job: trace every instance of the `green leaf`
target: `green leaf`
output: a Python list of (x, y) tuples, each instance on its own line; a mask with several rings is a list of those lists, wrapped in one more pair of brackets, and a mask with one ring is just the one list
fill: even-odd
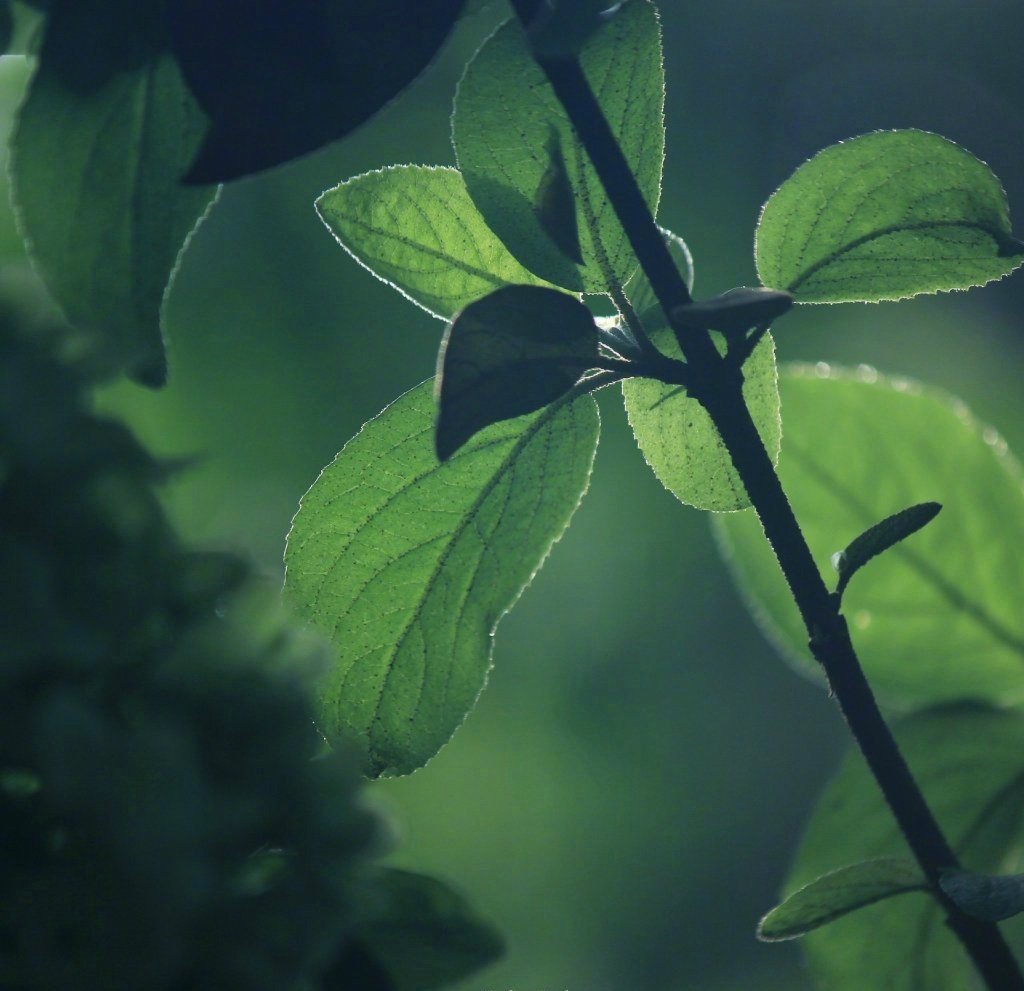
[[(503, 938), (493, 925), (479, 916), (462, 895), (436, 879), (393, 868), (376, 870), (365, 881), (365, 892), (357, 901), (358, 917), (354, 920), (350, 950), (325, 978), (327, 991), (366, 987), (364, 981), (355, 981), (353, 945), (360, 958), (369, 958), (380, 975), (377, 985), (393, 991), (434, 991), (465, 978), (500, 958), (505, 950)], [(367, 970), (365, 960), (359, 962), (359, 977)]]
[[(897, 740), (930, 805), (958, 855), (971, 870), (994, 871), (1013, 866), (1020, 856), (1020, 816), (1024, 808), (1024, 721), (1019, 714), (963, 705), (924, 712), (895, 726)], [(945, 925), (943, 909), (930, 894), (912, 894), (865, 908), (807, 936), (803, 944), (815, 982), (831, 991), (861, 991), (884, 988), (888, 991), (961, 991), (975, 986), (972, 964)], [(810, 822), (785, 889), (792, 893), (839, 864), (885, 857), (907, 857), (909, 851), (859, 752), (850, 752), (839, 773), (825, 791)]]
[(856, 572), (872, 559), (919, 531), (936, 517), (942, 508), (938, 503), (930, 502), (916, 505), (895, 513), (871, 527), (855, 539), (843, 550), (833, 555), (832, 562), (839, 575), (836, 594), (841, 596), (850, 580)]
[(344, 248), (369, 271), (434, 315), (446, 320), (469, 303), (507, 284), (543, 284), (515, 260), (486, 224), (467, 193), (461, 174), (453, 168), (397, 166), (360, 175), (322, 194), (315, 204), (322, 220)]
[[(638, 377), (622, 384), (625, 406), (635, 437), (643, 455), (662, 484), (683, 502), (708, 511), (725, 512), (749, 507), (749, 499), (717, 431), (704, 409), (681, 388)], [(778, 457), (781, 435), (774, 342), (767, 333), (744, 365), (744, 396), (772, 458)], [(667, 355), (681, 360), (682, 352), (645, 277), (641, 272), (629, 290), (630, 299), (654, 344)], [(692, 261), (684, 241), (664, 230), (672, 255), (691, 289), (693, 281)], [(721, 351), (725, 341), (715, 338)]]
[(1021, 264), (1024, 246), (1012, 237), (1006, 196), (999, 181), (985, 164), (946, 138), (918, 130), (878, 131), (828, 147), (798, 169), (769, 199), (762, 212), (756, 236), (756, 262), (763, 284), (792, 292), (799, 302), (831, 302), (896, 300), (920, 294), (973, 287), (1003, 277)]
[(531, 286), (512, 286), (500, 289), (465, 308), (450, 325), (439, 353), (437, 387), (440, 406), (435, 440), (438, 458), (445, 461), (478, 431), (494, 423), (533, 412), (563, 396), (598, 359), (598, 331), (590, 311), (575, 298), (557, 290)]
[(965, 913), (975, 918), (990, 922), (1002, 921), (1024, 911), (1024, 874), (993, 876), (959, 870), (944, 873), (940, 880), (940, 885), (949, 898)]
[[(527, 268), (550, 282), (575, 291), (607, 292), (610, 275), (624, 284), (636, 269), (636, 260), (601, 185), (550, 86), (530, 54), (524, 33), (516, 21), (509, 21), (486, 42), (469, 65), (457, 91), (453, 121), (453, 143), (469, 192), (489, 226)], [(664, 82), (659, 19), (649, 0), (632, 0), (582, 47), (580, 61), (653, 213), (658, 207), (664, 150)], [(575, 192), (577, 219), (583, 266), (572, 263), (545, 232), (533, 206), (552, 164), (549, 146), (552, 127), (559, 136), (569, 180)]]
[(278, 0), (176, 0), (167, 6), (175, 51), (190, 87), (213, 122), (188, 178), (193, 182), (225, 181), (285, 162), (343, 136), (373, 116), (422, 72), (443, 44), (461, 12), (462, 0), (390, 0), (386, 4), (370, 0), (314, 0), (285, 4)]
[[(1024, 702), (1024, 579), (1018, 549), (1024, 545), (1024, 496), (1021, 471), (996, 432), (975, 422), (961, 402), (904, 380), (886, 379), (864, 366), (855, 374), (822, 366), (785, 368), (779, 383), (787, 427), (778, 471), (823, 576), (831, 575), (830, 554), (892, 510), (927, 497), (943, 504), (943, 514), (908, 543), (899, 545), (872, 563), (870, 578), (846, 589), (844, 607), (864, 669), (881, 700), (905, 709), (971, 697), (1006, 706)], [(716, 521), (726, 557), (765, 634), (803, 671), (819, 679), (819, 667), (806, 650), (807, 635), (754, 513), (748, 512)]]
[(287, 541), (285, 591), (291, 602), (333, 641), (338, 657), (320, 685), (320, 727), (329, 740), (348, 739), (361, 751), (368, 774), (405, 774), (424, 764), (448, 740), (474, 704), (490, 669), (494, 627), (531, 579), (566, 526), (587, 487), (599, 429), (596, 407), (591, 397), (553, 404), (536, 414), (495, 424), (478, 434), (442, 466), (435, 458), (433, 382), (427, 381), (398, 399), (351, 440), (304, 497)]
[(854, 911), (899, 894), (928, 888), (928, 882), (914, 861), (895, 858), (883, 858), (858, 863), (827, 873), (794, 892), (760, 921), (757, 933), (759, 939), (769, 942), (796, 938)]
[(150, 385), (161, 384), (167, 375), (160, 321), (163, 302), (185, 243), (216, 197), (215, 188), (184, 188), (179, 181), (201, 138), (206, 124), (165, 47), (159, 4), (124, 4), (115, 17), (101, 0), (60, 4), (50, 14), (39, 66), (21, 110), (12, 143), (13, 198), (33, 262), (70, 322), (94, 335), (105, 359)]

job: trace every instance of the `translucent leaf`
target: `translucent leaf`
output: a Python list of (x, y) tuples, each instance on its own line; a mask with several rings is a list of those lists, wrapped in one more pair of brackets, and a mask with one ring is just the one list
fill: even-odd
[(764, 285), (793, 292), (799, 302), (894, 301), (919, 294), (973, 287), (1002, 277), (1021, 264), (1024, 246), (1012, 236), (1005, 190), (987, 166), (959, 146), (937, 135), (917, 130), (878, 131), (828, 147), (798, 169), (770, 198), (763, 209), (757, 232), (756, 257), (759, 275)]
[(531, 579), (566, 526), (587, 487), (598, 434), (597, 408), (590, 397), (554, 404), (531, 416), (497, 423), (478, 434), (442, 466), (435, 458), (433, 382), (427, 381), (398, 399), (351, 440), (304, 497), (287, 542), (285, 594), (333, 642), (338, 656), (320, 686), (320, 727), (329, 740), (348, 739), (363, 753), (365, 770), (372, 775), (406, 773), (424, 764), (448, 740), (474, 704), (490, 669), (494, 627)]
[(369, 986), (394, 991), (435, 991), (465, 978), (498, 959), (504, 953), (504, 940), (492, 924), (481, 918), (463, 896), (439, 880), (398, 869), (377, 869), (366, 880), (366, 891), (358, 901), (359, 914), (354, 921), (348, 949), (323, 980), (325, 991), (347, 991), (351, 988), (367, 988), (367, 971), (373, 972), (376, 983)]
[[(1013, 866), (1021, 849), (1020, 815), (1024, 805), (1024, 721), (1019, 714), (970, 706), (948, 707), (918, 714), (895, 727), (897, 739), (930, 805), (959, 857), (970, 870), (994, 871)], [(944, 911), (931, 895), (912, 893), (859, 910), (807, 936), (802, 942), (816, 984), (831, 991), (860, 991), (877, 988), (889, 991), (959, 991), (976, 986), (971, 963), (945, 924)], [(859, 753), (851, 753), (819, 800), (785, 889), (793, 893), (838, 864), (885, 857), (907, 858), (909, 852), (891, 814)]]
[[(909, 542), (896, 546), (873, 562), (869, 573), (845, 591), (844, 606), (866, 674), (883, 701), (904, 709), (969, 698), (1009, 705), (1024, 702), (1024, 577), (1018, 549), (1024, 544), (1024, 495), (1021, 472), (998, 433), (977, 423), (960, 401), (901, 379), (886, 379), (867, 367), (853, 374), (824, 366), (785, 368), (779, 382), (787, 429), (779, 464), (779, 473), (823, 577), (832, 575), (830, 553), (894, 510), (925, 498), (942, 503), (943, 513)], [(716, 520), (726, 557), (763, 630), (802, 671), (819, 678), (819, 669), (806, 650), (806, 633), (753, 511)]]
[(1024, 875), (983, 875), (963, 870), (946, 872), (939, 881), (943, 890), (961, 910), (972, 917), (991, 922), (1002, 921), (1024, 911)]
[(225, 181), (290, 160), (341, 137), (369, 119), (419, 75), (436, 54), (460, 14), (463, 0), (389, 0), (388, 4), (372, 0), (308, 0), (300, 4), (271, 0), (222, 0), (214, 6), (206, 0), (177, 0), (167, 6), (175, 51), (190, 87), (212, 120), (210, 131), (190, 171), (191, 182)]
[(125, 368), (146, 384), (161, 384), (167, 375), (160, 321), (163, 301), (184, 244), (215, 198), (215, 188), (184, 188), (179, 181), (201, 138), (206, 121), (184, 85), (173, 57), (166, 53), (160, 9), (150, 4), (123, 5), (115, 18), (101, 0), (62, 4), (51, 12), (39, 64), (20, 114), (12, 143), (13, 198), (33, 262), (71, 323), (95, 334), (110, 363)]
[(319, 215), (343, 247), (369, 271), (436, 316), (447, 319), (469, 303), (506, 284), (543, 284), (518, 263), (490, 230), (469, 197), (460, 173), (455, 168), (396, 166), (360, 175), (322, 194), (316, 204)]
[[(622, 387), (626, 409), (636, 440), (647, 462), (663, 485), (684, 503), (715, 512), (735, 511), (751, 504), (714, 425), (703, 408), (679, 386), (666, 385), (655, 380), (638, 378), (625, 381)], [(767, 333), (744, 365), (744, 396), (772, 458), (778, 457), (781, 434), (774, 342)], [(657, 348), (672, 358), (682, 358), (680, 348), (646, 279), (640, 273), (629, 288), (630, 301), (640, 310), (640, 319)], [(692, 262), (684, 241), (666, 231), (671, 254), (692, 288)], [(724, 349), (724, 342), (716, 337), (720, 349)]]
[(942, 509), (938, 503), (928, 502), (909, 507), (890, 516), (871, 527), (852, 541), (845, 549), (834, 555), (832, 560), (839, 576), (836, 592), (841, 596), (850, 580), (857, 571), (874, 558), (920, 530), (935, 518)]
[(919, 867), (913, 861), (896, 858), (883, 858), (854, 864), (822, 875), (796, 891), (763, 918), (758, 927), (758, 939), (771, 942), (796, 938), (854, 911), (891, 897), (911, 891), (927, 889), (928, 884)]
[[(468, 190), (489, 226), (527, 268), (546, 280), (574, 291), (605, 292), (611, 275), (624, 283), (637, 267), (632, 251), (594, 172), (549, 84), (535, 63), (518, 22), (510, 20), (487, 41), (469, 65), (457, 91), (453, 121), (453, 142)], [(653, 5), (646, 0), (632, 0), (591, 37), (581, 51), (581, 63), (653, 213), (659, 201), (664, 148), (664, 81), (659, 20)], [(552, 127), (557, 131), (569, 178), (574, 189), (583, 266), (576, 266), (546, 234), (533, 206), (551, 165), (549, 146)]]
[(443, 461), (480, 430), (501, 420), (531, 413), (562, 397), (598, 359), (598, 331), (590, 311), (577, 299), (557, 290), (530, 286), (513, 286), (500, 289), (465, 308), (452, 322), (443, 341), (439, 358), (437, 384), (439, 403), (436, 439), (437, 456)]

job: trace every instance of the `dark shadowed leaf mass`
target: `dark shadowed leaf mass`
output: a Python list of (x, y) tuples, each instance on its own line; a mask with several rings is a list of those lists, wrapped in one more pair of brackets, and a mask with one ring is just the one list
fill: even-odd
[(205, 0), (175, 0), (168, 6), (174, 47), (188, 84), (211, 119), (211, 128), (188, 176), (192, 182), (224, 181), (283, 163), (341, 137), (371, 117), (419, 75), (438, 51), (460, 13), (463, 0), (226, 0), (215, 4)]

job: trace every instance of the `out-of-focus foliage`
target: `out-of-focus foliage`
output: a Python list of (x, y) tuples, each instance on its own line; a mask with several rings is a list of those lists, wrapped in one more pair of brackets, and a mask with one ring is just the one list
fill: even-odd
[[(321, 646), (283, 624), (273, 591), (255, 580), (235, 556), (188, 550), (171, 531), (152, 487), (169, 470), (148, 455), (121, 424), (90, 413), (81, 340), (44, 321), (28, 327), (6, 307), (0, 310), (0, 751), (0, 983), (21, 989), (197, 991), (205, 988), (313, 989), (330, 966), (332, 988), (353, 988), (352, 956), (374, 940), (381, 924), (377, 901), (392, 899), (390, 882), (365, 876), (364, 859), (380, 845), (377, 821), (359, 804), (354, 766), (343, 752), (326, 753), (313, 725), (309, 685), (324, 663)], [(427, 962), (442, 983), (462, 976), (500, 953), (499, 937), (439, 882), (411, 875), (404, 886), (423, 913), (389, 920), (388, 933), (397, 958), (378, 953), (381, 991), (400, 986), (392, 976)], [(442, 945), (425, 950), (415, 936), (421, 926), (434, 925)]]

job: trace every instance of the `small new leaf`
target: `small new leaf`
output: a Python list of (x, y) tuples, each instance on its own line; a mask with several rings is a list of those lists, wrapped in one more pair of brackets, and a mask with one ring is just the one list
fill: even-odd
[(940, 878), (940, 886), (949, 898), (965, 913), (977, 919), (989, 922), (997, 922), (1024, 912), (1024, 875), (999, 876), (978, 874), (967, 871), (949, 871)]
[(598, 359), (598, 328), (586, 307), (573, 297), (556, 290), (532, 286), (512, 286), (498, 290), (465, 308), (450, 324), (439, 353), (437, 383), (439, 410), (436, 434), (437, 457), (443, 462), (480, 430), (496, 422), (539, 410), (564, 395)]
[(836, 593), (840, 598), (853, 575), (872, 559), (923, 528), (937, 516), (942, 507), (939, 503), (929, 502), (909, 507), (882, 520), (857, 537), (846, 549), (833, 555), (832, 562), (839, 575)]
[(565, 160), (558, 131), (552, 125), (546, 148), (549, 164), (541, 178), (534, 200), (534, 209), (540, 226), (567, 258), (581, 266), (584, 262), (580, 245), (574, 192), (569, 181)]
[(703, 330), (712, 329), (729, 336), (742, 334), (754, 326), (770, 323), (790, 309), (793, 303), (793, 296), (788, 292), (757, 287), (738, 287), (706, 300), (696, 301), (675, 310), (673, 316), (678, 323), (687, 328)]
[(912, 891), (927, 890), (928, 882), (916, 864), (909, 860), (898, 858), (881, 858), (844, 867), (821, 876), (795, 892), (762, 918), (756, 934), (760, 940), (768, 942), (797, 938), (860, 908), (897, 895)]

